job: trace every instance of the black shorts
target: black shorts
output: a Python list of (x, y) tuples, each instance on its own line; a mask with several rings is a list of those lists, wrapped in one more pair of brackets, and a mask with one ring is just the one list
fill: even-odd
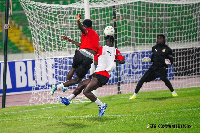
[(98, 79), (98, 83), (99, 87), (101, 87), (106, 84), (109, 80), (109, 78), (105, 76), (99, 74), (95, 74), (95, 73), (89, 76), (90, 80), (91, 79), (94, 77), (96, 77)]
[(166, 78), (167, 77), (167, 73), (168, 69), (165, 67), (157, 67), (151, 66), (145, 73), (142, 77), (141, 80), (143, 80), (145, 82), (149, 82), (159, 77), (162, 78)]
[(90, 58), (85, 56), (82, 54), (81, 54), (79, 50), (76, 50), (73, 59), (72, 67), (76, 69), (75, 71), (77, 76), (80, 78), (84, 78), (85, 76), (88, 72), (91, 67), (92, 62), (93, 64), (93, 59)]

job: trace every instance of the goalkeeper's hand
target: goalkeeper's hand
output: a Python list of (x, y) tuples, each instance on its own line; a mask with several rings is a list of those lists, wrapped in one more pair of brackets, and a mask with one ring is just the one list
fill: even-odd
[(144, 57), (142, 60), (142, 62), (151, 62), (151, 59), (148, 57)]
[(171, 63), (169, 59), (165, 59), (165, 64), (167, 65), (171, 65)]

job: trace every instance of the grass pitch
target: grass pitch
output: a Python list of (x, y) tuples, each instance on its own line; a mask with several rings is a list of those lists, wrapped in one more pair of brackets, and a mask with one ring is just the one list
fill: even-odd
[(61, 132), (66, 133), (116, 133), (114, 132), (123, 133), (136, 133), (134, 132), (144, 133), (148, 132), (153, 133), (158, 133), (162, 132), (169, 133), (196, 133), (200, 131), (200, 87), (195, 87), (193, 88), (176, 89), (177, 94), (178, 92), (178, 97), (172, 97), (170, 90), (157, 91), (143, 92), (139, 92), (137, 99), (129, 100), (129, 97), (133, 94), (124, 94), (102, 97), (98, 98), (103, 102), (107, 103), (108, 107), (103, 117), (98, 117), (98, 108), (96, 104), (91, 102), (82, 103), (78, 104), (73, 103), (66, 107), (64, 104), (50, 104), (29, 106), (7, 107), (3, 109), (0, 109), (0, 133), (19, 133), (25, 132), (30, 133), (35, 132), (43, 133), (48, 132), (56, 133)]

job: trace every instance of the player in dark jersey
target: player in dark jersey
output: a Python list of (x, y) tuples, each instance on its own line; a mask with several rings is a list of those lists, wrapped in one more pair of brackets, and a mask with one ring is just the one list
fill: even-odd
[(168, 79), (167, 78), (168, 65), (170, 65), (174, 62), (173, 61), (172, 49), (168, 47), (165, 43), (165, 37), (163, 34), (159, 34), (158, 36), (157, 34), (157, 43), (156, 45), (152, 47), (152, 54), (151, 59), (149, 58), (144, 58), (143, 57), (142, 62), (153, 62), (153, 64), (151, 66), (145, 73), (139, 81), (136, 87), (134, 94), (128, 99), (135, 99), (137, 94), (142, 86), (144, 82), (149, 82), (159, 77), (161, 77), (160, 78), (170, 90), (172, 92), (172, 96), (178, 96), (174, 89), (173, 89), (172, 85)]
[(120, 51), (114, 48), (114, 37), (109, 35), (105, 37), (106, 45), (107, 46), (101, 46), (98, 51), (94, 58), (95, 61), (94, 62), (97, 67), (94, 74), (90, 75), (90, 77), (79, 84), (79, 85), (74, 91), (71, 95), (66, 98), (65, 97), (61, 97), (61, 102), (65, 104), (65, 105), (69, 105), (71, 100), (74, 98), (83, 91), (83, 94), (89, 99), (93, 102), (95, 102), (99, 107), (99, 116), (103, 116), (107, 107), (107, 104), (101, 102), (92, 92), (92, 91), (98, 89), (96, 88), (101, 87), (107, 83), (109, 79), (109, 75), (116, 66), (116, 62), (123, 64), (125, 63), (125, 59), (124, 58), (121, 54)]
[[(63, 39), (68, 41), (74, 44), (79, 47), (79, 50), (76, 50), (73, 59), (72, 67), (68, 73), (67, 77), (66, 78), (66, 82), (63, 83), (58, 85), (52, 86), (52, 90), (50, 93), (52, 96), (56, 90), (63, 89), (63, 87), (68, 87), (75, 84), (79, 83), (85, 76), (88, 72), (91, 67), (91, 65), (93, 62), (94, 55), (95, 55), (98, 49), (99, 45), (99, 37), (97, 33), (92, 29), (92, 21), (89, 19), (85, 19), (83, 22), (83, 26), (80, 21), (81, 17), (80, 13), (76, 15), (77, 24), (82, 33), (81, 38), (81, 43), (77, 42), (76, 42), (72, 40), (66, 36), (62, 36)], [(72, 77), (74, 75), (74, 71), (76, 74), (76, 76), (73, 80)], [(63, 91), (65, 91), (64, 89)]]

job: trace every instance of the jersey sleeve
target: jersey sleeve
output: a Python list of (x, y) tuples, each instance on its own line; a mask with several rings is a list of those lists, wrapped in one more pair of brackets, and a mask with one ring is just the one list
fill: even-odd
[(98, 57), (102, 54), (102, 48), (104, 47), (100, 46), (102, 47), (99, 47), (97, 52), (94, 57), (94, 60), (97, 61), (98, 61)]
[(118, 49), (116, 49), (116, 54), (115, 59), (119, 60), (119, 61), (123, 59), (124, 59), (124, 58)]
[(173, 63), (173, 58), (172, 49), (171, 48), (167, 48), (170, 49), (168, 51), (168, 55), (167, 57), (170, 61), (172, 65)]

